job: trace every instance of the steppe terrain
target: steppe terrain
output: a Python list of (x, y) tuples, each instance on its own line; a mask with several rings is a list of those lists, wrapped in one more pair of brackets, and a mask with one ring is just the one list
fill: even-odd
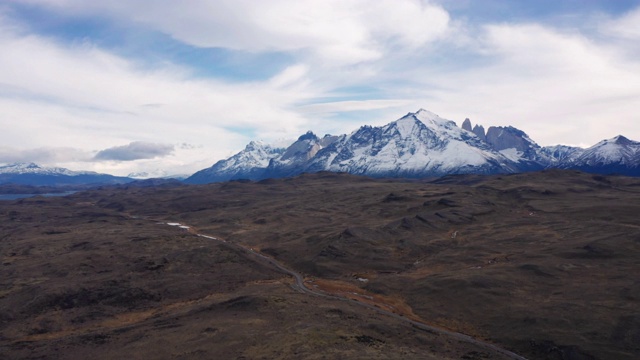
[[(460, 333), (531, 359), (640, 359), (640, 179), (586, 174), (573, 171), (546, 171), (500, 176), (469, 175), (411, 181), (362, 178), (344, 174), (320, 173), (279, 180), (241, 181), (197, 186), (137, 187), (112, 187), (80, 192), (63, 198), (34, 198), (0, 202), (0, 358), (5, 359), (471, 359), (508, 359), (514, 357), (486, 346), (414, 325), (405, 319)], [(282, 266), (304, 276), (306, 287), (327, 297), (302, 291), (291, 275), (256, 255), (261, 253), (278, 261)], [(190, 229), (166, 225), (179, 222)]]

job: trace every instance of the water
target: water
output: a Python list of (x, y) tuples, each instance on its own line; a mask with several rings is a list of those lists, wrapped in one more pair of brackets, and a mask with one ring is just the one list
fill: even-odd
[(34, 194), (0, 194), (0, 201), (3, 200), (13, 200), (32, 197), (38, 196), (49, 197), (54, 197), (65, 196), (70, 195), (77, 192), (78, 191), (66, 191), (68, 192), (56, 193)]

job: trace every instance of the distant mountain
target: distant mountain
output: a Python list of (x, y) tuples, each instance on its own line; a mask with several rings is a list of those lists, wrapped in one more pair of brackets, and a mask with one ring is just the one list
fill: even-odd
[(565, 163), (561, 164), (560, 168), (575, 169), (587, 172), (605, 174), (616, 174), (634, 176), (640, 176), (640, 142), (630, 140), (623, 136), (619, 135), (611, 139), (604, 140), (585, 150), (578, 156)]
[(200, 184), (225, 181), (237, 179), (248, 179), (255, 180), (263, 178), (266, 168), (269, 166), (270, 160), (284, 153), (286, 149), (273, 146), (256, 141), (251, 141), (242, 151), (227, 159), (219, 161), (209, 168), (201, 170), (184, 180), (188, 184)]
[(219, 161), (211, 167), (198, 172), (187, 179), (186, 183), (203, 183), (242, 179), (255, 180), (293, 176), (307, 172), (331, 171), (378, 177), (426, 177), (468, 173), (483, 174), (527, 172), (551, 168), (577, 169), (597, 173), (617, 173), (631, 175), (640, 175), (639, 143), (627, 139), (621, 136), (600, 143), (589, 149), (561, 145), (541, 147), (524, 132), (514, 127), (490, 127), (486, 130), (480, 125), (472, 126), (470, 119), (465, 119), (460, 128), (453, 121), (444, 119), (429, 111), (422, 109), (415, 113), (410, 113), (395, 121), (380, 127), (364, 126), (348, 135), (318, 137), (309, 131), (287, 148), (278, 148), (260, 143), (252, 142), (242, 151), (228, 159)]
[[(485, 135), (483, 126), (476, 125), (471, 131), (479, 138), (485, 142), (495, 151), (497, 151), (512, 162), (513, 162), (518, 172), (532, 171), (541, 170), (547, 167), (550, 161), (549, 157), (543, 152), (541, 147), (534, 141), (523, 131), (511, 126), (503, 127), (489, 127)], [(471, 124), (469, 119), (466, 119), (464, 128), (471, 129)]]
[(286, 149), (275, 149), (252, 142), (244, 150), (228, 159), (220, 161), (210, 168), (199, 171), (185, 181), (189, 183), (202, 183), (244, 178), (254, 180), (272, 177), (281, 177), (292, 176), (306, 172), (331, 171), (379, 177), (412, 177), (435, 176), (453, 173), (508, 173), (518, 171), (517, 164), (495, 150), (473, 133), (457, 127), (455, 122), (441, 118), (437, 115), (425, 110), (421, 110), (415, 113), (410, 113), (400, 119), (382, 127), (364, 126), (348, 135), (318, 137), (311, 132), (306, 133)]
[(300, 172), (325, 170), (378, 177), (413, 177), (436, 176), (452, 173), (506, 173), (516, 171), (512, 163), (472, 133), (457, 127), (455, 122), (441, 118), (435, 114), (422, 109), (415, 113), (409, 113), (400, 119), (382, 127), (364, 126), (347, 136), (342, 136), (325, 148), (321, 150), (298, 171)]
[(189, 177), (190, 175), (171, 174), (161, 169), (157, 169), (153, 171), (146, 171), (130, 173), (126, 176), (132, 179), (138, 180), (153, 179), (170, 179), (183, 180)]
[(308, 162), (312, 159), (322, 150), (339, 140), (340, 137), (336, 136), (327, 135), (321, 139), (310, 131), (300, 137), (282, 153), (271, 159), (267, 168), (261, 177), (265, 178), (270, 177), (284, 177), (296, 175), (300, 173), (300, 169), (307, 167)]
[(585, 149), (579, 147), (575, 147), (563, 145), (556, 145), (552, 146), (546, 146), (541, 149), (541, 155), (546, 156), (550, 163), (550, 166), (554, 167), (558, 164), (568, 164), (583, 153), (584, 153)]
[(127, 177), (118, 177), (106, 174), (101, 174), (94, 172), (87, 172), (73, 171), (63, 168), (56, 168), (42, 167), (33, 163), (17, 163), (9, 165), (0, 166), (0, 184), (13, 184), (43, 186), (89, 185), (123, 184), (134, 180)]

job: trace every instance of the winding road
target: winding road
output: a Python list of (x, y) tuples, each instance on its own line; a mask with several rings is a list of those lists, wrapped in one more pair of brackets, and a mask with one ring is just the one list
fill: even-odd
[[(187, 225), (176, 222), (166, 222), (149, 219), (147, 219), (186, 230), (196, 236), (219, 242), (225, 246), (246, 253), (255, 258), (260, 262), (269, 264), (282, 272), (292, 276), (295, 280), (293, 286), (296, 290), (310, 295), (333, 299), (347, 302), (368, 308), (374, 311), (412, 325), (416, 328), (432, 333), (448, 336), (454, 339), (476, 345), (483, 348), (496, 352), (516, 360), (527, 360), (527, 358), (510, 351), (497, 346), (474, 338), (468, 335), (432, 326), (425, 323), (407, 318), (403, 316), (367, 303), (339, 296), (317, 291), (306, 286), (304, 282), (304, 277), (299, 273), (287, 267), (273, 258), (255, 251), (251, 248), (216, 237), (197, 232), (194, 228)], [(141, 217), (133, 217), (140, 219)]]

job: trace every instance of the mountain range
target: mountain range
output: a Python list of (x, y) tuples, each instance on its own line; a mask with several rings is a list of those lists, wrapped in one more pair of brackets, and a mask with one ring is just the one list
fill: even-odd
[(382, 127), (363, 126), (348, 135), (326, 135), (321, 138), (310, 132), (301, 136), (287, 148), (281, 148), (258, 142), (252, 141), (240, 152), (192, 175), (184, 182), (195, 184), (218, 182), (239, 179), (255, 180), (293, 176), (308, 172), (331, 171), (378, 177), (404, 177), (417, 178), (469, 173), (486, 174), (527, 172), (550, 168), (573, 169), (595, 173), (640, 176), (640, 143), (621, 136), (602, 141), (587, 149), (562, 145), (541, 147), (523, 131), (513, 127), (490, 127), (486, 130), (480, 125), (473, 126), (468, 118), (458, 127), (454, 121), (445, 119), (422, 108)]
[[(563, 145), (541, 147), (523, 131), (511, 126), (491, 126), (486, 131), (482, 125), (474, 125), (466, 118), (459, 128), (454, 121), (445, 119), (427, 110), (422, 109), (414, 113), (409, 113), (397, 120), (381, 127), (363, 126), (349, 134), (317, 136), (310, 130), (287, 147), (276, 146), (253, 140), (240, 152), (188, 177), (173, 177), (190, 184), (200, 184), (241, 179), (258, 180), (269, 178), (281, 178), (322, 171), (339, 172), (376, 177), (403, 177), (410, 178), (435, 177), (452, 174), (491, 174), (527, 172), (551, 168), (572, 169), (593, 173), (640, 176), (640, 144), (621, 135), (600, 142), (587, 149)], [(43, 167), (33, 163), (17, 163), (0, 167), (0, 184), (12, 184), (42, 186), (113, 185), (130, 183), (147, 178), (168, 178), (160, 168), (152, 173), (133, 173), (126, 177), (53, 167)]]
[(122, 184), (134, 181), (134, 179), (127, 177), (120, 177), (107, 174), (103, 174), (87, 171), (73, 171), (68, 169), (55, 167), (43, 167), (33, 163), (16, 163), (11, 165), (0, 166), (0, 184), (6, 184), (8, 183), (22, 185), (49, 186), (64, 186), (87, 185), (93, 184), (97, 185), (114, 184)]

